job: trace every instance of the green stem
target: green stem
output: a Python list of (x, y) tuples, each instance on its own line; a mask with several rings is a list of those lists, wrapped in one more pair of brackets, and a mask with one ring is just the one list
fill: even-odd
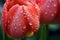
[(4, 28), (1, 27), (2, 32), (2, 36), (3, 40), (5, 40), (5, 34), (3, 30), (2, 29)]
[(3, 30), (2, 36), (3, 34), (3, 40), (5, 40), (5, 35)]
[(47, 34), (48, 36), (47, 32), (47, 29), (45, 24), (41, 24), (40, 29), (40, 39), (38, 40), (47, 40)]
[(20, 39), (13, 39), (16, 40), (22, 40)]

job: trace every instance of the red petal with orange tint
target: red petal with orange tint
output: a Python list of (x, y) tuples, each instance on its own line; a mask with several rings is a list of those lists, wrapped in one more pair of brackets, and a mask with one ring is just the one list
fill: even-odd
[[(30, 30), (28, 31), (35, 32), (33, 33), (37, 32), (37, 31), (39, 28), (39, 12), (36, 10), (38, 9), (39, 10), (38, 8), (39, 8), (38, 6), (37, 9), (36, 8), (36, 4), (34, 7), (32, 4), (30, 5), (27, 7), (28, 6), (24, 6), (25, 15), (26, 15), (28, 23), (29, 23), (29, 26)], [(29, 4), (29, 3), (28, 2), (28, 4)]]
[(23, 14), (23, 10), (22, 6), (19, 6), (18, 10), (13, 13), (13, 9), (14, 7), (11, 8), (9, 12), (10, 14), (8, 21), (8, 25), (7, 30), (8, 28), (8, 34), (9, 32), (10, 36), (18, 38), (19, 37), (21, 37), (25, 35), (26, 33), (26, 26), (25, 19)]

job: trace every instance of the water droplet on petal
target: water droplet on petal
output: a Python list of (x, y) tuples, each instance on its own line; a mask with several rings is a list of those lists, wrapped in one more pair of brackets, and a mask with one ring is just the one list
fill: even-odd
[(49, 7), (49, 5), (46, 6)]
[(26, 29), (26, 27), (23, 27), (23, 29)]
[(51, 15), (52, 16), (54, 16), (53, 12)]
[(23, 13), (23, 11), (20, 12)]
[(54, 7), (56, 7), (56, 4), (54, 4)]
[(21, 25), (20, 23), (19, 26)]
[(23, 14), (25, 14), (24, 12)]
[(10, 22), (8, 19), (8, 24)]
[(28, 16), (29, 16), (29, 15), (28, 14)]
[(16, 27), (15, 28), (16, 30)]
[(44, 13), (47, 14), (47, 12)]
[(27, 19), (29, 19), (28, 17)]
[(32, 25), (32, 23), (29, 23), (29, 25)]

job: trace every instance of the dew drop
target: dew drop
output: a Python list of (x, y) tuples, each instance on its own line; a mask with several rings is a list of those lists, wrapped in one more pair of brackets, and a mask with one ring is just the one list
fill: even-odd
[(14, 25), (15, 27), (15, 24)]
[(21, 25), (20, 23), (19, 26)]
[(25, 14), (24, 12), (23, 14)]
[(53, 12), (51, 15), (52, 16), (54, 16)]
[(29, 25), (32, 25), (32, 23), (29, 23)]
[(14, 17), (17, 18), (18, 18), (18, 16)]
[(47, 14), (47, 12), (44, 13)]
[(20, 12), (23, 13), (23, 11)]
[(23, 27), (23, 29), (26, 29), (26, 27)]
[(10, 23), (9, 19), (8, 22), (9, 23)]
[(36, 32), (36, 29), (33, 31)]
[(25, 15), (24, 17), (26, 17)]
[(38, 30), (38, 27), (36, 27), (36, 30)]
[(16, 30), (16, 27), (15, 28)]
[(6, 24), (5, 25), (6, 27)]
[(29, 19), (28, 17), (27, 19)]
[(28, 14), (28, 16), (29, 16), (29, 15)]
[(49, 5), (46, 6), (49, 7)]
[(54, 4), (54, 7), (56, 7), (56, 4)]
[(33, 29), (33, 26), (32, 27)]
[(50, 1), (51, 3), (51, 0)]

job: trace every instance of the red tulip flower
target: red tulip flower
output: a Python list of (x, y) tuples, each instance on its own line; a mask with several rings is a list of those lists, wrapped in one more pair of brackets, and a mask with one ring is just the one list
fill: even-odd
[(10, 36), (14, 38), (20, 38), (25, 36), (26, 34), (31, 33), (35, 34), (38, 30), (39, 29), (39, 25), (40, 21), (39, 23), (40, 10), (37, 4), (26, 1), (20, 0), (6, 0), (6, 1), (3, 7), (2, 14), (2, 26), (4, 30), (5, 33)]
[(53, 22), (57, 23), (60, 23), (60, 0), (58, 0), (58, 7), (57, 14), (54, 20), (56, 20)]
[(37, 0), (38, 5), (40, 6), (41, 12), (41, 18), (40, 19), (41, 23), (48, 24), (52, 22), (56, 16), (57, 15), (58, 5), (58, 0)]

